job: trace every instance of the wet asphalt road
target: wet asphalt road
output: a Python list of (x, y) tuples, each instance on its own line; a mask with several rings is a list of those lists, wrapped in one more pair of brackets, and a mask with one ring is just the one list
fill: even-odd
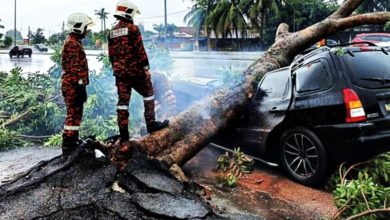
[[(191, 76), (211, 78), (217, 78), (223, 69), (227, 67), (231, 67), (234, 70), (242, 71), (258, 57), (262, 55), (262, 52), (171, 52), (174, 62), (172, 73), (173, 76)], [(26, 58), (10, 58), (7, 51), (0, 51), (0, 71), (3, 71), (7, 72), (16, 67), (21, 67), (24, 72), (30, 73), (39, 72), (43, 73), (47, 72), (53, 63), (50, 59), (50, 54), (36, 52), (33, 52), (32, 58), (24, 57)], [(97, 61), (96, 56), (103, 51), (86, 51), (90, 69), (98, 71), (102, 65)]]

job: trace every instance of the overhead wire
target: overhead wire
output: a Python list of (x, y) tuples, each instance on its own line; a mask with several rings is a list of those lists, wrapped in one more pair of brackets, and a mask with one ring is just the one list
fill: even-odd
[[(161, 15), (157, 16), (154, 16), (142, 18), (143, 17), (139, 17), (138, 20), (145, 20), (158, 18), (162, 18), (166, 15)], [(191, 9), (185, 9), (187, 10), (183, 10), (167, 14), (167, 16), (169, 16), (183, 13), (188, 11)]]

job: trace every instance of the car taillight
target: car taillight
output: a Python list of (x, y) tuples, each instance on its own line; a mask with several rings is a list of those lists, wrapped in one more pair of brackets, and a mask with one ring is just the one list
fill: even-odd
[(349, 88), (344, 88), (343, 91), (343, 96), (346, 109), (346, 122), (349, 123), (359, 122), (367, 120), (366, 115), (364, 109), (360, 100), (358, 96), (355, 91)]

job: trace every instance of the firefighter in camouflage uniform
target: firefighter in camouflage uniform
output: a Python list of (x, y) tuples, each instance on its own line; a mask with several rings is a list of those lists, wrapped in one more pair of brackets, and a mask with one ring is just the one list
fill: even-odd
[(83, 113), (83, 105), (87, 98), (86, 87), (89, 83), (88, 72), (88, 66), (86, 56), (81, 41), (87, 34), (87, 28), (94, 24), (91, 18), (84, 14), (80, 13), (75, 13), (70, 15), (67, 21), (67, 27), (70, 33), (64, 43), (62, 51), (62, 83), (61, 88), (65, 103), (67, 112), (64, 125), (62, 151), (63, 156), (67, 157), (77, 148), (78, 138), (80, 125)]
[(118, 1), (115, 16), (119, 20), (108, 36), (109, 56), (113, 68), (118, 94), (118, 102), (117, 106), (118, 124), (120, 133), (121, 143), (125, 142), (129, 140), (128, 123), (129, 125), (129, 103), (132, 89), (136, 90), (139, 94), (143, 96), (145, 110), (144, 114), (147, 130), (150, 133), (159, 130), (168, 126), (170, 121), (166, 120), (161, 122), (155, 120), (155, 113), (154, 92), (151, 80), (151, 74), (149, 70), (149, 63), (147, 55), (143, 45), (142, 37), (138, 28), (133, 22), (134, 15), (140, 12), (138, 8), (131, 2), (127, 0)]

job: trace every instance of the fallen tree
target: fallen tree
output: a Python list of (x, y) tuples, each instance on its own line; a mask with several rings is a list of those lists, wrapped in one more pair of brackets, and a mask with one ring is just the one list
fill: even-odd
[[(281, 24), (277, 30), (275, 42), (264, 55), (247, 68), (243, 75), (242, 81), (235, 86), (220, 90), (213, 95), (192, 106), (188, 111), (182, 113), (173, 119), (169, 128), (162, 130), (140, 140), (134, 141), (125, 146), (118, 151), (122, 154), (115, 160), (119, 160), (124, 164), (127, 158), (131, 153), (132, 149), (137, 148), (148, 155), (156, 157), (170, 165), (177, 164), (183, 164), (205, 146), (209, 140), (223, 128), (227, 126), (228, 122), (241, 114), (246, 105), (253, 96), (253, 86), (267, 72), (289, 65), (293, 60), (296, 55), (321, 39), (328, 37), (342, 30), (365, 24), (384, 24), (390, 20), (390, 12), (380, 12), (363, 14), (351, 15), (364, 0), (346, 0), (334, 13), (324, 20), (300, 31), (289, 33), (287, 24)], [(110, 152), (117, 152), (117, 149)]]
[[(215, 218), (216, 216), (207, 205), (198, 199), (191, 187), (177, 181), (167, 171), (171, 165), (183, 164), (205, 146), (209, 140), (223, 128), (227, 126), (229, 121), (240, 115), (253, 95), (253, 85), (266, 73), (275, 69), (289, 65), (298, 53), (321, 39), (348, 28), (365, 24), (384, 24), (390, 20), (390, 12), (383, 12), (355, 15), (350, 16), (364, 0), (346, 0), (337, 11), (323, 21), (315, 24), (301, 31), (290, 33), (286, 24), (281, 24), (277, 31), (275, 42), (266, 53), (250, 66), (244, 73), (240, 82), (231, 88), (220, 90), (215, 94), (194, 105), (187, 111), (174, 118), (169, 128), (157, 132), (140, 140), (130, 142), (126, 145), (105, 144), (93, 143), (88, 147), (101, 149), (115, 163), (121, 166), (123, 172), (118, 173), (115, 167), (108, 161), (104, 159), (95, 159), (91, 153), (82, 153), (64, 162), (60, 157), (47, 162), (44, 162), (14, 181), (0, 187), (0, 218), (11, 219), (28, 219), (32, 218), (53, 219), (85, 218), (96, 219), (127, 219), (136, 218), (145, 219), (168, 218)], [(157, 160), (150, 160), (137, 153), (135, 149), (163, 161), (165, 165), (161, 165)]]

